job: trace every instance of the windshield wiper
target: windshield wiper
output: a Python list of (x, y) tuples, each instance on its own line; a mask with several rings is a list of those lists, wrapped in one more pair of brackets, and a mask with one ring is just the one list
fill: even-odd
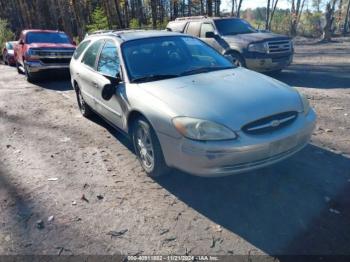
[(163, 75), (152, 75), (136, 78), (132, 80), (132, 82), (137, 83), (153, 81), (166, 79), (178, 77), (180, 75), (170, 74), (165, 74)]
[(182, 73), (179, 75), (183, 76), (195, 74), (205, 73), (215, 71), (229, 69), (235, 68), (232, 66), (226, 66), (224, 67), (203, 67), (189, 70)]

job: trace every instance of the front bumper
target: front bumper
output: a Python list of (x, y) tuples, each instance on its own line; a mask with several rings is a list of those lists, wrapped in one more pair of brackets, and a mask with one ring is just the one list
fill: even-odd
[(288, 66), (292, 63), (293, 59), (293, 55), (289, 55), (289, 56), (278, 58), (245, 58), (246, 66), (249, 70), (250, 69), (261, 72), (265, 72), (274, 71), (280, 70)]
[(249, 171), (273, 164), (286, 158), (297, 152), (307, 145), (314, 129), (316, 120), (316, 113), (311, 109), (307, 116), (300, 114), (297, 119), (292, 125), (276, 131), (272, 134), (256, 135), (248, 135), (242, 132), (238, 132), (239, 138), (232, 141), (219, 141), (203, 142), (195, 141), (184, 138), (173, 138), (161, 133), (158, 134), (166, 162), (170, 166), (195, 175), (212, 177), (230, 175)]
[(31, 73), (36, 73), (47, 70), (56, 69), (69, 70), (69, 64), (54, 64), (56, 63), (49, 64), (45, 64), (40, 61), (28, 61), (26, 62), (27, 70)]

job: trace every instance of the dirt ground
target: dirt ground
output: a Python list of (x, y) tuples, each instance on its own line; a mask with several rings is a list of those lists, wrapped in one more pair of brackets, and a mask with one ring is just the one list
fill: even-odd
[(280, 255), (285, 254), (350, 254), (350, 38), (339, 38), (332, 44), (318, 44), (313, 41), (302, 39), (297, 40), (294, 64), (275, 78), (297, 87), (308, 96), (318, 115), (318, 123), (310, 145), (293, 157), (273, 166), (249, 173), (221, 178), (206, 179), (174, 171), (164, 178), (155, 180), (147, 177), (141, 169), (127, 139), (98, 118), (91, 120), (81, 117), (69, 81), (50, 78), (35, 85), (26, 82), (23, 75), (18, 75), (15, 68), (0, 65), (0, 255), (11, 254), (130, 254), (179, 254), (210, 255), (255, 254)]

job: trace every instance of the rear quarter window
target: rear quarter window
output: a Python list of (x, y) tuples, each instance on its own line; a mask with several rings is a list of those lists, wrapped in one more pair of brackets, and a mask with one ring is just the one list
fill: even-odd
[(90, 43), (91, 41), (89, 40), (84, 42), (83, 42), (78, 46), (73, 55), (73, 57), (76, 61), (79, 58), (86, 48)]
[(167, 24), (167, 29), (170, 31), (174, 32), (178, 32), (183, 33), (184, 29), (186, 25), (187, 21), (176, 21), (172, 22), (169, 22), (168, 26)]

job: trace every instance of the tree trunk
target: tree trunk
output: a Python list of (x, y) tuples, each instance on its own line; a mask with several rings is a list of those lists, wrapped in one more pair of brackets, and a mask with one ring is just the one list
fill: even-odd
[(350, 5), (350, 0), (349, 1), (347, 7), (345, 19), (343, 31), (343, 35), (347, 35), (346, 34), (348, 31), (349, 25)]
[(152, 25), (153, 29), (156, 29), (157, 25), (157, 1), (155, 0), (151, 0), (151, 11), (152, 21)]
[(239, 19), (240, 15), (240, 12), (243, 0), (239, 0), (238, 6), (237, 9), (236, 15)]
[(330, 41), (331, 41), (332, 35), (332, 27), (334, 20), (334, 12), (335, 8), (336, 0), (333, 0), (333, 3), (329, 2), (328, 2), (326, 6), (326, 10), (325, 15), (326, 23), (323, 29), (323, 35), (322, 40), (327, 42)]
[(265, 24), (265, 28), (267, 31), (269, 27), (270, 13), (270, 1), (272, 0), (268, 0), (267, 2), (266, 15)]
[(207, 0), (207, 14), (209, 17), (213, 16), (213, 12), (212, 7), (213, 7), (212, 2), (212, 0)]

